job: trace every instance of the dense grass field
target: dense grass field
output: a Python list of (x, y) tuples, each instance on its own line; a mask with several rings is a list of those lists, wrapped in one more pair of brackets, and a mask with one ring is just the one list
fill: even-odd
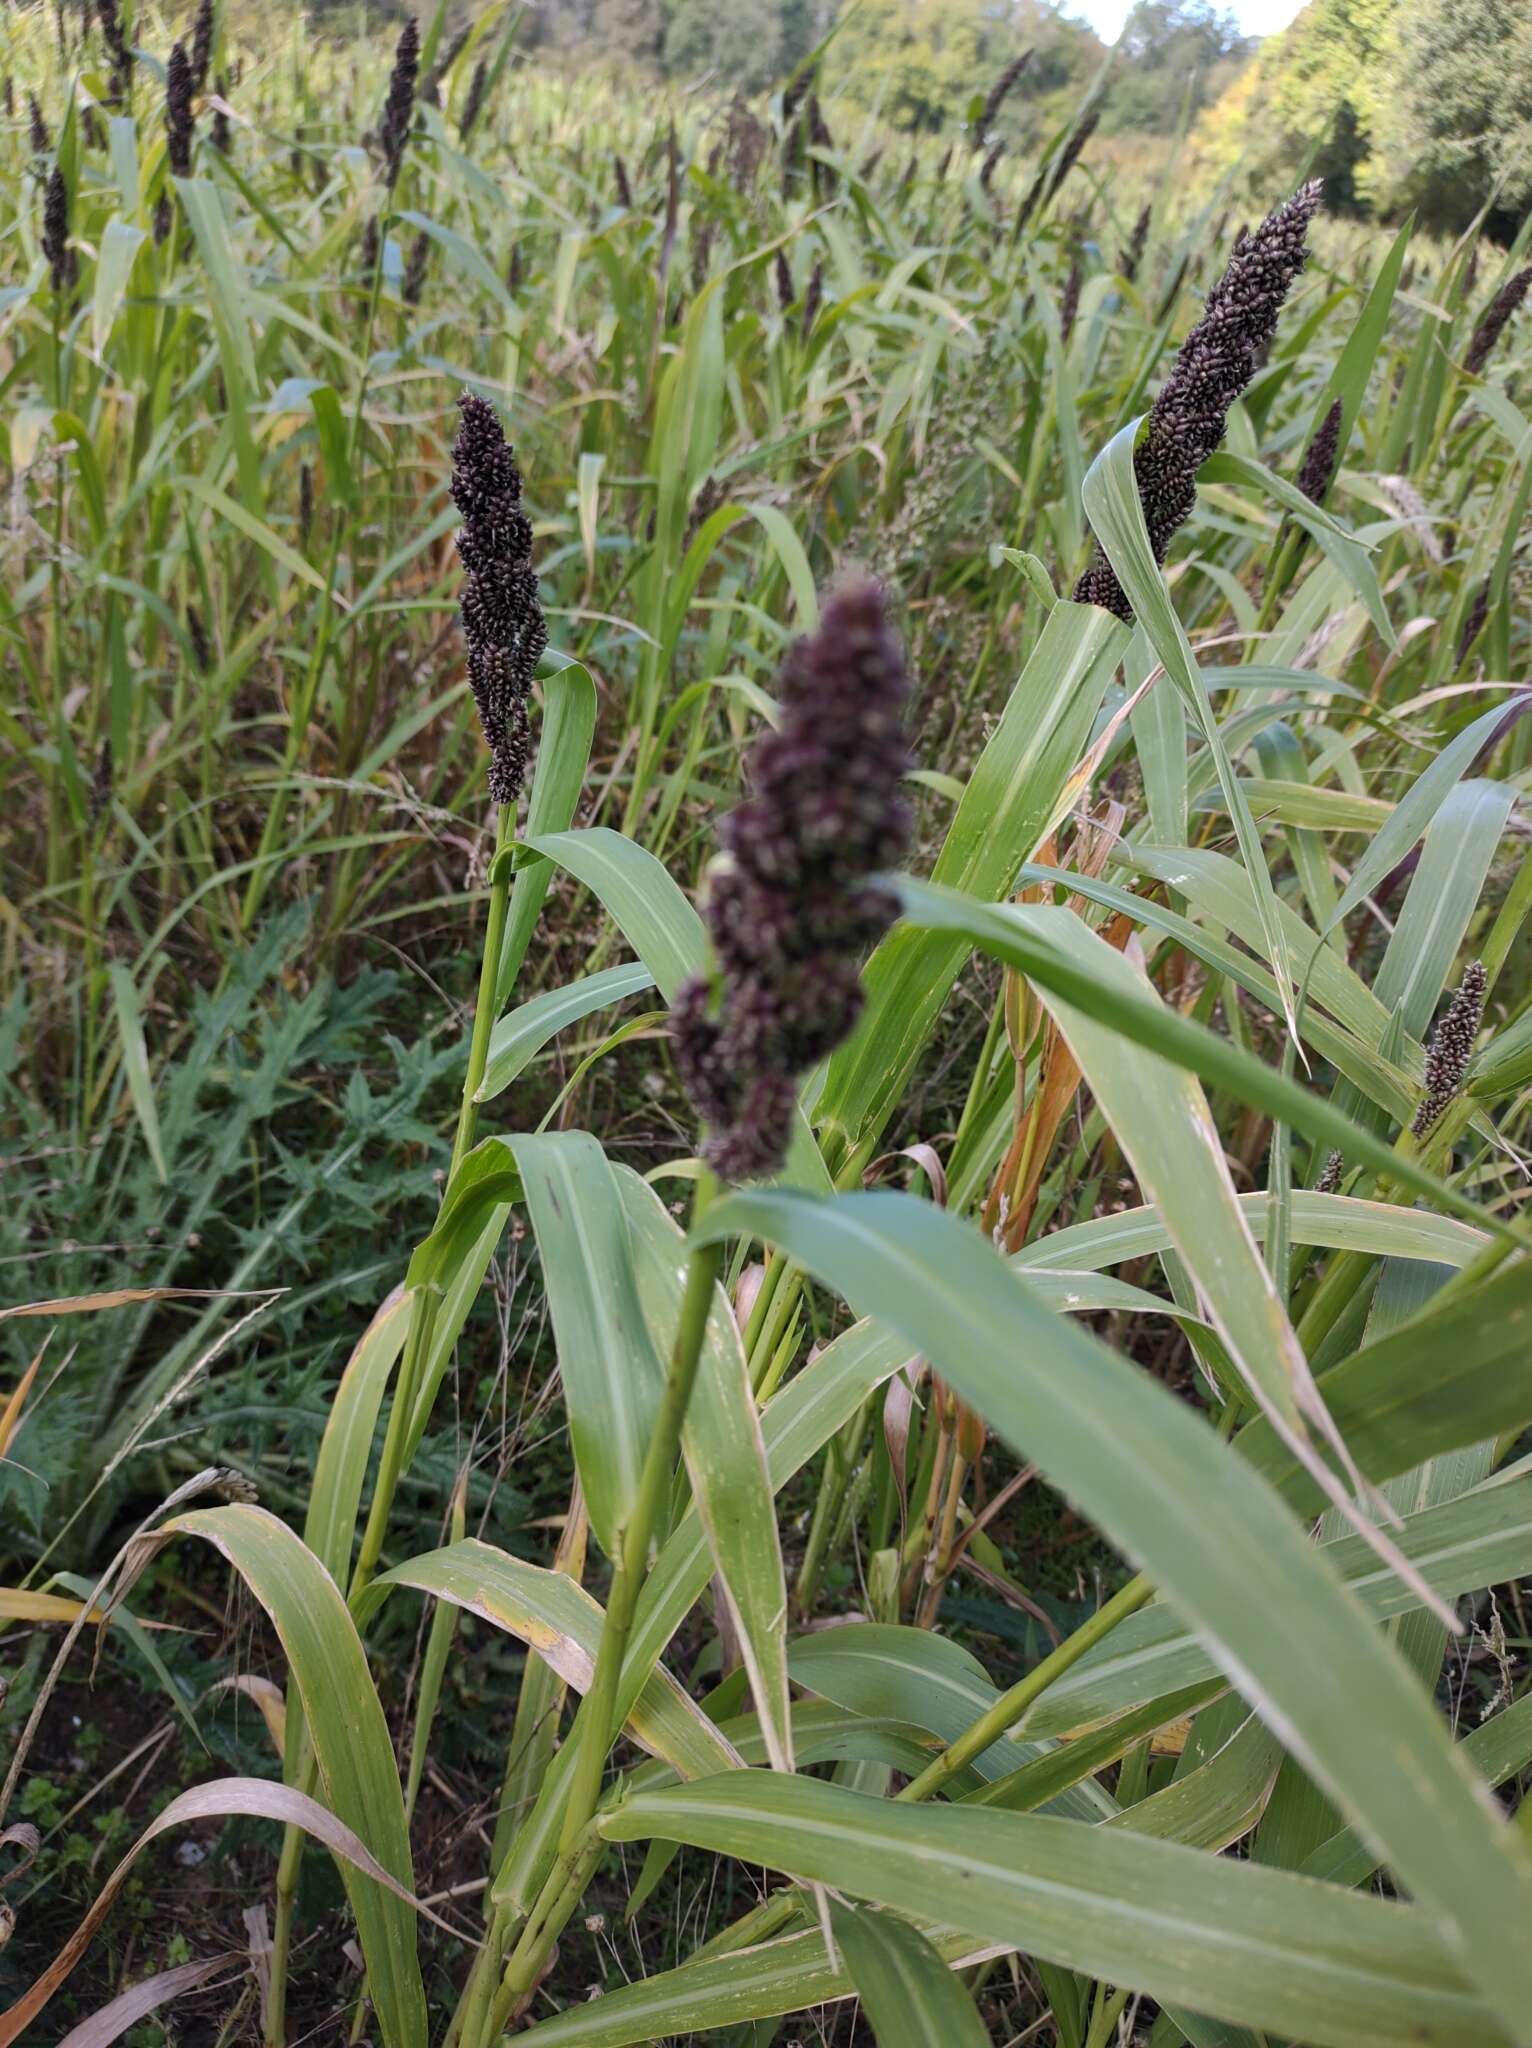
[[(803, 74), (756, 102), (533, 62), (504, 3), (469, 22), (330, 36), (292, 19), (9, 9), (0, 62), (0, 346), (7, 488), (0, 721), (0, 2040), (92, 2042), (662, 2042), (1374, 2048), (1532, 2043), (1532, 1341), (1528, 504), (1532, 491), (1531, 222), (1510, 245), (1333, 219), (1306, 189), (1247, 207), (1180, 158), (1128, 178), (1083, 104), (1027, 151), (991, 149), (985, 121), (910, 141)], [(513, 733), (533, 667), (525, 787)]]

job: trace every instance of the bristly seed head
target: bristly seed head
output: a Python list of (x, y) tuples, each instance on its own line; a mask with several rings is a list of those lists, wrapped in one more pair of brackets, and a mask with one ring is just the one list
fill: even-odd
[(486, 96), (488, 80), (488, 69), (487, 60), (481, 59), (476, 66), (472, 76), (462, 111), (459, 130), (460, 140), (466, 142), (472, 131), (483, 108)]
[(56, 293), (62, 293), (72, 285), (78, 272), (74, 251), (69, 246), (70, 193), (62, 169), (56, 164), (46, 186), (43, 214), (42, 251), (49, 264), (52, 287)]
[(200, 0), (194, 26), (191, 62), (192, 90), (195, 95), (205, 91), (211, 69), (215, 28), (215, 0)]
[(1480, 584), (1465, 616), (1457, 647), (1455, 664), (1459, 669), (1463, 666), (1486, 621), (1488, 608), (1490, 588), (1490, 583), (1486, 580)]
[(1077, 244), (1061, 295), (1059, 310), (1061, 338), (1065, 346), (1069, 343), (1078, 315), (1082, 282), (1082, 267)]
[(751, 794), (720, 826), (724, 857), (713, 871), (705, 909), (717, 973), (685, 984), (673, 1009), (675, 1055), (686, 1089), (709, 1127), (704, 1156), (726, 1180), (763, 1177), (779, 1168), (789, 1143), (797, 1077), (848, 1036), (861, 1011), (860, 956), (897, 916), (897, 899), (873, 877), (904, 857), (912, 818), (899, 784), (910, 766), (903, 726), (907, 681), (903, 657), (876, 583), (861, 580), (830, 596), (817, 632), (790, 648), (777, 683), (783, 722), (753, 747), (747, 763)]
[(165, 104), (168, 157), (171, 171), (176, 177), (187, 178), (191, 173), (194, 120), (193, 114), (194, 70), (181, 43), (177, 41), (172, 48), (167, 66)]
[(493, 407), (466, 391), (459, 400), (461, 421), (455, 445), (451, 494), (464, 523), (455, 540), (466, 576), (459, 609), (468, 652), (469, 681), (491, 756), (490, 789), (497, 804), (514, 804), (524, 781), (529, 749), (527, 705), (538, 661), (546, 645), (546, 627), (537, 597), (537, 575), (531, 565), (531, 526), (522, 507), (522, 478)]
[(407, 16), (397, 44), (394, 63), (379, 132), (379, 142), (384, 162), (385, 181), (390, 192), (398, 182), (413, 120), (420, 47), (418, 23), (415, 16)]
[(1007, 65), (995, 82), (987, 96), (975, 127), (975, 137), (981, 142), (986, 138), (996, 119), (1005, 100), (1033, 61), (1033, 51), (1027, 48)]
[(796, 295), (791, 270), (784, 250), (780, 245), (775, 253), (774, 270), (776, 291), (780, 309), (785, 313), (793, 305)]
[(1465, 367), (1470, 374), (1477, 376), (1481, 374), (1506, 325), (1525, 299), (1532, 286), (1532, 266), (1528, 266), (1511, 277), (1498, 291), (1475, 329), (1465, 359)]
[(1334, 476), (1339, 450), (1340, 429), (1343, 415), (1343, 403), (1338, 397), (1331, 405), (1309, 444), (1297, 480), (1297, 488), (1314, 504), (1322, 507)]
[(28, 92), (29, 112), (29, 145), (34, 155), (46, 155), (51, 147), (51, 139), (35, 93)]
[(196, 668), (201, 675), (209, 675), (214, 665), (213, 651), (206, 628), (200, 613), (196, 607), (188, 605), (186, 611), (186, 622)]
[[(1229, 411), (1269, 349), (1282, 306), (1307, 257), (1307, 230), (1320, 202), (1321, 182), (1313, 179), (1272, 212), (1252, 234), (1241, 233), (1224, 274), (1208, 292), (1202, 317), (1187, 335), (1174, 366), (1150, 412), (1134, 453), (1134, 470), (1155, 561), (1163, 564), (1170, 540), (1194, 508), (1196, 471), (1221, 444)], [(1133, 611), (1105, 554), (1099, 550), (1095, 560), (1074, 588), (1075, 601), (1097, 605), (1128, 621)]]
[(133, 57), (123, 29), (116, 0), (97, 0), (97, 11), (102, 33), (111, 61), (110, 96), (115, 103), (124, 100), (131, 84)]
[(1120, 252), (1118, 267), (1120, 273), (1129, 284), (1136, 282), (1152, 219), (1152, 203), (1144, 206), (1134, 225), (1127, 246)]
[(1076, 164), (1099, 124), (1100, 114), (1099, 107), (1092, 107), (1085, 114), (1067, 139), (1054, 164), (1048, 188), (1049, 198), (1057, 193)]
[(1425, 1091), (1411, 1127), (1418, 1139), (1428, 1134), (1463, 1086), (1480, 1026), (1487, 989), (1487, 974), (1482, 962), (1474, 961), (1465, 970), (1458, 989), (1432, 1036), (1425, 1059)]
[(428, 234), (421, 229), (412, 243), (403, 278), (401, 290), (404, 303), (412, 307), (418, 306), (423, 294), (427, 276), (431, 242)]

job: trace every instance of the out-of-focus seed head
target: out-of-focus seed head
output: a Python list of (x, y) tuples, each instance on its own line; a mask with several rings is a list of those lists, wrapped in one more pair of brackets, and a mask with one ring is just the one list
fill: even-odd
[(206, 628), (200, 613), (195, 606), (187, 605), (186, 622), (195, 665), (198, 673), (205, 676), (212, 672), (214, 664), (213, 651)]
[(1498, 291), (1476, 327), (1465, 358), (1465, 367), (1471, 375), (1481, 375), (1506, 325), (1522, 304), (1532, 286), (1532, 264), (1511, 277)]
[(431, 71), (419, 89), (419, 98), (441, 104), (442, 87), (466, 46), (471, 26), (465, 23), (445, 45)]
[(1489, 584), (1487, 580), (1480, 584), (1465, 616), (1456, 652), (1456, 665), (1459, 669), (1466, 663), (1468, 656), (1486, 621), (1489, 598)]
[(168, 189), (161, 192), (156, 203), (153, 218), (153, 238), (156, 246), (163, 246), (170, 236), (174, 220), (174, 213)]
[(1071, 337), (1078, 315), (1082, 281), (1082, 271), (1080, 255), (1076, 249), (1061, 295), (1059, 313), (1062, 341), (1067, 345)]
[(1022, 52), (1006, 66), (992, 86), (975, 125), (975, 138), (981, 142), (987, 137), (1005, 101), (1032, 62), (1033, 52), (1029, 49)]
[(782, 121), (784, 130), (790, 128), (813, 82), (813, 66), (807, 66), (795, 75), (784, 90), (782, 102)]
[(307, 462), (300, 467), (299, 486), (298, 527), (300, 544), (306, 545), (313, 525), (314, 509), (314, 494), (312, 468)]
[(1297, 488), (1316, 505), (1323, 505), (1334, 476), (1338, 457), (1343, 408), (1342, 402), (1338, 397), (1328, 409), (1305, 454), (1297, 480)]
[(1147, 240), (1152, 218), (1152, 204), (1146, 204), (1136, 220), (1127, 245), (1120, 253), (1118, 267), (1120, 273), (1128, 283), (1136, 282)]
[(213, 145), (221, 155), (228, 156), (232, 151), (232, 133), (230, 120), (223, 103), (227, 100), (229, 85), (227, 79), (220, 75), (215, 82), (215, 93), (220, 104), (214, 107), (211, 129), (211, 138)]
[(991, 187), (993, 176), (1004, 147), (1003, 141), (997, 140), (988, 147), (981, 165), (979, 182), (982, 190), (988, 192)]
[(908, 678), (877, 584), (862, 580), (831, 595), (817, 631), (791, 648), (778, 679), (782, 724), (755, 744), (746, 764), (751, 794), (719, 827), (724, 855), (712, 873), (705, 910), (717, 971), (684, 986), (673, 1012), (676, 1057), (686, 1089), (709, 1128), (705, 1156), (725, 1179), (760, 1178), (781, 1166), (789, 1140), (797, 1077), (849, 1035), (861, 1010), (860, 957), (897, 916), (896, 898), (875, 876), (903, 859), (912, 819), (900, 785), (909, 765), (903, 725)]
[(1038, 170), (1019, 207), (1012, 235), (1019, 236), (1034, 214), (1043, 196), (1048, 177), (1047, 166)]
[(490, 789), (497, 804), (515, 803), (524, 781), (529, 749), (527, 702), (547, 636), (531, 560), (531, 527), (522, 506), (522, 479), (493, 407), (471, 393), (460, 397), (460, 426), (455, 444), (451, 494), (464, 523), (455, 542), (466, 575), (459, 609), (468, 652), (469, 681), (491, 756)]
[(804, 296), (802, 320), (802, 332), (805, 338), (811, 334), (819, 315), (823, 295), (824, 273), (822, 260), (816, 257)]
[(200, 0), (194, 24), (192, 50), (190, 63), (193, 95), (205, 92), (211, 69), (216, 28), (215, 0)]
[(402, 283), (402, 296), (405, 304), (412, 307), (418, 306), (422, 297), (427, 275), (431, 242), (425, 231), (420, 230), (412, 243)]
[(194, 89), (194, 71), (181, 42), (176, 42), (172, 47), (167, 66), (165, 109), (168, 160), (173, 174), (181, 178), (190, 177), (194, 131), (193, 101)]
[(1092, 107), (1084, 115), (1069, 136), (1055, 160), (1048, 189), (1050, 199), (1059, 190), (1079, 159), (1099, 124), (1100, 108)]
[(397, 43), (393, 68), (379, 130), (379, 145), (383, 158), (385, 181), (390, 192), (398, 182), (413, 120), (420, 47), (418, 21), (412, 14), (406, 18)]
[(774, 270), (776, 293), (780, 309), (785, 312), (793, 305), (796, 295), (791, 270), (784, 249), (779, 246), (775, 253)]
[(633, 207), (633, 196), (627, 168), (620, 153), (614, 152), (613, 161), (614, 186), (618, 205), (625, 211), (631, 211)]
[(29, 143), (32, 153), (37, 156), (46, 155), (51, 148), (51, 139), (35, 93), (28, 92), (29, 112)]
[[(1255, 232), (1237, 241), (1223, 276), (1209, 289), (1202, 316), (1184, 340), (1173, 368), (1154, 404), (1134, 452), (1135, 475), (1155, 560), (1162, 565), (1171, 539), (1194, 507), (1196, 471), (1220, 445), (1231, 405), (1246, 387), (1272, 341), (1283, 302), (1307, 259), (1307, 231), (1319, 204), (1322, 186), (1314, 179), (1274, 210)], [(1075, 587), (1074, 598), (1131, 620), (1131, 607), (1105, 554), (1100, 552)]]
[(768, 131), (740, 97), (736, 96), (729, 108), (727, 138), (729, 179), (737, 192), (746, 196), (752, 191), (769, 139)]
[(78, 271), (75, 256), (69, 245), (70, 194), (62, 169), (56, 165), (49, 177), (45, 192), (43, 214), (42, 251), (49, 264), (51, 284), (56, 293), (64, 293), (73, 283)]
[(1487, 987), (1487, 973), (1481, 961), (1470, 963), (1447, 1010), (1438, 1023), (1427, 1048), (1425, 1067), (1425, 1091), (1411, 1127), (1417, 1139), (1427, 1135), (1462, 1088), (1482, 1019)]
[(115, 103), (125, 99), (131, 86), (133, 56), (122, 26), (117, 0), (97, 0), (97, 14), (110, 60), (110, 96)]
[(464, 103), (459, 126), (460, 140), (466, 142), (475, 126), (485, 104), (488, 82), (488, 61), (482, 58), (475, 67)]

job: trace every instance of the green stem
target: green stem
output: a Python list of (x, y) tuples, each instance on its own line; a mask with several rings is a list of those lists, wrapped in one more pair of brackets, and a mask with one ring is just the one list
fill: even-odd
[(1002, 1696), (939, 1756), (895, 1796), (902, 1802), (921, 1801), (933, 1795), (1009, 1730), (1048, 1688), (1129, 1615), (1146, 1603), (1154, 1590), (1148, 1577), (1139, 1573), (1085, 1623)]
[(491, 1037), (498, 1010), (497, 996), (512, 877), (509, 849), (515, 835), (515, 805), (502, 805), (498, 813), (495, 846), (489, 867), (490, 896), (477, 999), (472, 1026), (468, 1060), (447, 1186), (475, 1140), (478, 1112), (476, 1096), (484, 1076)]
[(353, 1611), (375, 1572), (381, 1556), (398, 1481), (404, 1465), (404, 1455), (420, 1380), (420, 1368), (434, 1324), (439, 1295), (421, 1288), (412, 1296), (409, 1323), (378, 1475), (360, 1550), (350, 1585), (349, 1598)]
[[(617, 1731), (614, 1716), (623, 1660), (661, 1506), (668, 1501), (686, 1410), (691, 1399), (722, 1252), (716, 1244), (695, 1248), (690, 1255), (679, 1321), (661, 1406), (649, 1442), (634, 1507), (622, 1540), (592, 1684), (578, 1714), (570, 1740), (576, 1744), (576, 1761), (560, 1844), (561, 1857), (570, 1857), (596, 1808), (604, 1765)], [(707, 1205), (708, 1188), (699, 1182), (694, 1224)]]
[[(467, 2048), (482, 2048), (503, 2029), (518, 2000), (536, 1984), (548, 1954), (578, 1904), (601, 1846), (592, 1829), (607, 1759), (620, 1728), (619, 1693), (627, 1646), (660, 1515), (669, 1502), (685, 1415), (691, 1399), (722, 1254), (721, 1244), (696, 1247), (689, 1256), (685, 1287), (660, 1408), (649, 1441), (634, 1503), (621, 1537), (592, 1683), (578, 1710), (568, 1744), (575, 1759), (564, 1809), (557, 1856), (536, 1906), (511, 1957), (484, 2028), (465, 2021), (461, 2037)], [(714, 1189), (710, 1174), (698, 1182), (692, 1221), (703, 1215)], [(505, 1929), (497, 1923), (490, 1928), (490, 1944), (504, 1946)]]

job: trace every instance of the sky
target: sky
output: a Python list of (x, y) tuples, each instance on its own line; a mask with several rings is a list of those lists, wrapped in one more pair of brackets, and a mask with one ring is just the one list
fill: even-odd
[[(1304, 0), (1221, 0), (1224, 6), (1238, 17), (1242, 30), (1249, 35), (1269, 35), (1287, 26), (1301, 10)], [(1109, 43), (1115, 40), (1131, 7), (1132, 0), (1072, 0), (1065, 11), (1086, 19), (1104, 41)]]

